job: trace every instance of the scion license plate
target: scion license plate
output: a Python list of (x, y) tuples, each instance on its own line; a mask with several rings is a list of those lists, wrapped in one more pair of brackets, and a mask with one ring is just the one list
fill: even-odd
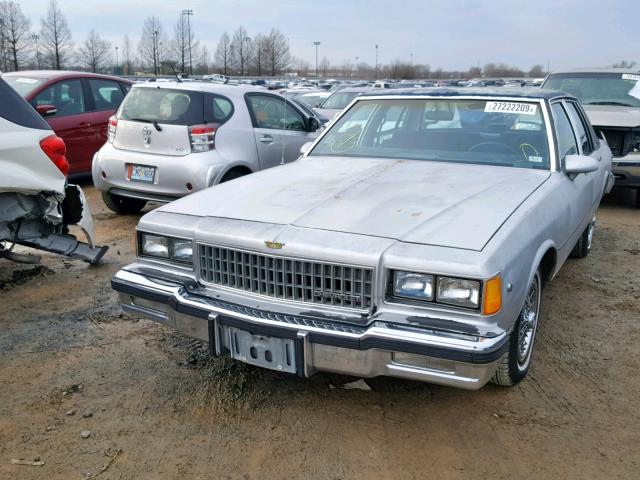
[(128, 174), (129, 180), (150, 183), (154, 182), (156, 167), (151, 167), (138, 165), (134, 165), (130, 164), (128, 167)]
[(258, 335), (254, 335), (248, 332), (230, 327), (228, 329), (231, 357), (240, 361), (265, 368), (291, 373), (296, 373), (295, 350), (295, 344), (294, 340), (269, 337)]

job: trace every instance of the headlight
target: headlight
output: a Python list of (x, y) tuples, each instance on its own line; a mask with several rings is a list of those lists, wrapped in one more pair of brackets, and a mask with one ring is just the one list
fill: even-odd
[(193, 243), (191, 240), (183, 239), (172, 239), (171, 246), (171, 258), (180, 261), (191, 261), (193, 257)]
[(193, 263), (193, 240), (177, 238), (145, 233), (140, 233), (140, 255), (161, 258), (183, 263)]
[(142, 240), (142, 247), (141, 252), (145, 255), (157, 257), (168, 258), (169, 256), (168, 238), (160, 236), (147, 234), (142, 234), (141, 238)]
[(395, 296), (420, 300), (432, 301), (434, 296), (434, 275), (396, 271), (394, 274), (394, 285), (393, 292)]
[(436, 298), (437, 302), (464, 307), (479, 308), (480, 282), (472, 280), (460, 279), (445, 277), (438, 277)]

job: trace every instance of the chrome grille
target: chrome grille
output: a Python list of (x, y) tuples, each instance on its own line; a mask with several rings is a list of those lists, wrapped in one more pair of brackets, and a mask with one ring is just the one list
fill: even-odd
[(373, 269), (319, 262), (315, 262), (260, 254), (215, 246), (199, 245), (199, 275), (203, 282), (285, 300), (368, 311), (372, 307)]

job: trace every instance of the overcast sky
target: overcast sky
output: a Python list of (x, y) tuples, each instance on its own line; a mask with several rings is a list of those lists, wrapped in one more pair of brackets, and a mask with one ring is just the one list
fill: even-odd
[[(415, 62), (446, 69), (467, 69), (477, 63), (504, 62), (525, 69), (549, 61), (552, 68), (606, 66), (622, 59), (640, 61), (640, 0), (382, 0), (187, 0), (179, 1), (143, 0), (59, 0), (59, 4), (68, 19), (75, 43), (81, 43), (92, 28), (117, 46), (127, 33), (136, 46), (145, 18), (153, 14), (159, 17), (166, 33), (171, 34), (181, 9), (194, 10), (193, 29), (198, 39), (213, 52), (221, 34), (243, 25), (251, 35), (277, 27), (289, 38), (293, 55), (304, 58), (312, 65), (315, 61), (313, 41), (322, 41), (319, 54), (338, 64), (356, 57), (371, 64), (375, 63), (375, 44), (380, 44), (380, 63), (386, 63), (397, 59), (409, 61), (411, 53)], [(40, 18), (46, 11), (49, 0), (19, 0), (22, 10), (31, 18), (33, 27), (39, 29)]]

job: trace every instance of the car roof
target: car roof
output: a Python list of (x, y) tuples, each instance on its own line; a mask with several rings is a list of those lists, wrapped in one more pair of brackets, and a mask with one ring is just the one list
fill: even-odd
[(49, 81), (70, 78), (84, 77), (85, 78), (92, 78), (109, 79), (119, 81), (126, 83), (132, 83), (130, 80), (116, 76), (100, 74), (88, 72), (58, 70), (22, 70), (20, 71), (3, 73), (3, 76), (42, 78)]
[(231, 85), (197, 81), (191, 82), (166, 81), (160, 82), (151, 82), (136, 83), (132, 88), (152, 88), (167, 89), (216, 93), (227, 96), (242, 96), (247, 93), (265, 93), (274, 95), (278, 95), (277, 92), (266, 90), (264, 88), (247, 85)]
[(358, 93), (377, 92), (381, 90), (380, 88), (376, 88), (369, 86), (371, 87), (344, 87), (334, 91), (329, 93)]
[(551, 75), (556, 74), (579, 73), (616, 73), (623, 74), (627, 73), (632, 74), (640, 74), (640, 69), (636, 68), (578, 68), (576, 69), (558, 70), (551, 73)]
[(535, 99), (553, 100), (559, 98), (567, 98), (576, 99), (573, 95), (561, 91), (553, 90), (543, 90), (539, 88), (529, 88), (524, 87), (515, 89), (507, 88), (416, 88), (390, 89), (384, 90), (376, 89), (366, 97), (383, 96), (388, 96), (409, 97), (413, 96), (442, 97), (466, 97), (471, 96), (476, 97), (499, 98), (503, 98), (507, 97), (512, 98)]

